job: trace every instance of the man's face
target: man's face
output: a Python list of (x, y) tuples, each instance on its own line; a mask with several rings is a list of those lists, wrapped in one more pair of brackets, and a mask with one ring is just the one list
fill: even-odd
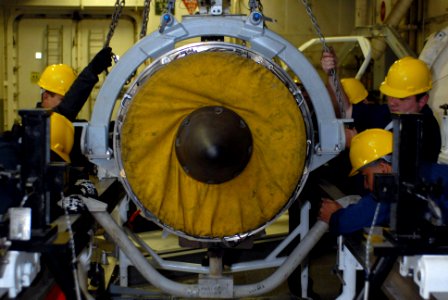
[(429, 97), (430, 96), (426, 95), (419, 99), (418, 100), (415, 95), (404, 98), (396, 98), (389, 96), (387, 96), (387, 101), (389, 109), (391, 113), (416, 113), (420, 112), (423, 107), (427, 102)]
[(42, 106), (43, 108), (52, 109), (61, 103), (64, 97), (61, 95), (54, 93), (46, 91), (44, 91), (42, 95)]
[(373, 191), (374, 183), (374, 174), (383, 173), (390, 173), (391, 171), (391, 166), (388, 164), (384, 162), (380, 162), (380, 163), (370, 166), (368, 166), (360, 170), (360, 172), (364, 177), (364, 188), (367, 189), (372, 192)]

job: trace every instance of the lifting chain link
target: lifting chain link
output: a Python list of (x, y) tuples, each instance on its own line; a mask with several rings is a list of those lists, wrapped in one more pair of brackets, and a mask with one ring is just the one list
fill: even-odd
[[(326, 43), (325, 38), (315, 17), (312, 11), (311, 6), (308, 2), (308, 0), (302, 0), (302, 2), (305, 7), (306, 11), (317, 34), (319, 38), (323, 48), (323, 52), (331, 52), (331, 50)], [(346, 116), (344, 104), (342, 98), (342, 94), (340, 82), (335, 69), (331, 69), (329, 74), (332, 79), (333, 84), (335, 88), (335, 92), (340, 112), (340, 117), (343, 118)]]
[(146, 36), (147, 32), (147, 26), (149, 18), (150, 6), (151, 0), (145, 0), (144, 3), (144, 7), (142, 17), (142, 25), (139, 38), (141, 39)]
[(112, 19), (104, 46), (105, 47), (109, 47), (111, 39), (114, 33), (115, 29), (117, 25), (122, 12), (123, 8), (125, 4), (125, 0), (116, 0), (114, 14), (113, 12)]
[(167, 13), (174, 14), (175, 2), (175, 0), (169, 0), (167, 4), (165, 12)]
[(263, 12), (263, 5), (261, 4), (261, 0), (249, 0), (249, 4), (250, 12), (256, 11)]

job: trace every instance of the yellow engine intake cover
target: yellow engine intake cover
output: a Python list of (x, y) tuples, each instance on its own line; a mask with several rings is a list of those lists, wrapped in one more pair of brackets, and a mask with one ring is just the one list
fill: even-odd
[[(122, 174), (138, 200), (161, 225), (195, 238), (222, 238), (254, 231), (272, 220), (288, 203), (302, 176), (307, 155), (306, 134), (304, 119), (295, 99), (283, 82), (264, 66), (252, 60), (230, 52), (200, 52), (180, 58), (164, 65), (156, 71), (141, 85), (128, 106), (120, 132)], [(221, 106), (236, 112), (249, 126), (253, 140), (252, 155), (248, 164), (237, 177), (219, 184), (209, 184), (195, 180), (186, 173), (178, 161), (175, 150), (176, 134), (186, 116), (198, 109), (207, 106)]]

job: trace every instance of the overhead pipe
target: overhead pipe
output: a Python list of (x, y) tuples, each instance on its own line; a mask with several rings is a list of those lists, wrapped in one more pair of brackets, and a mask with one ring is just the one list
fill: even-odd
[[(413, 1), (414, 0), (398, 0), (394, 6), (384, 22), (384, 25), (388, 25), (392, 27), (396, 27), (403, 18), (410, 7)], [(386, 49), (387, 45), (385, 39), (381, 37), (379, 38), (377, 37), (372, 39), (372, 58), (375, 60), (380, 58), (383, 54)]]

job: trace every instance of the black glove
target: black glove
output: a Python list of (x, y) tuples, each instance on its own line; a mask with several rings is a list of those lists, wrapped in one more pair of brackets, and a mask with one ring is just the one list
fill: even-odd
[(78, 179), (73, 186), (69, 187), (67, 194), (78, 194), (87, 197), (98, 199), (98, 194), (95, 186), (90, 180), (84, 179)]
[(111, 47), (105, 47), (96, 54), (89, 64), (91, 67), (93, 72), (98, 75), (104, 71), (109, 67), (112, 65), (112, 51)]
[(95, 198), (93, 199), (98, 199), (98, 193), (95, 186), (91, 181), (84, 179), (78, 179), (76, 183), (69, 188), (66, 194), (69, 195), (62, 199), (57, 203), (61, 208), (66, 209), (69, 214), (76, 214), (81, 213), (87, 209), (83, 201), (81, 196), (86, 197)]
[(72, 195), (65, 197), (56, 203), (60, 206), (60, 207), (67, 211), (68, 214), (79, 214), (87, 210), (85, 205), (83, 201), (79, 195)]

